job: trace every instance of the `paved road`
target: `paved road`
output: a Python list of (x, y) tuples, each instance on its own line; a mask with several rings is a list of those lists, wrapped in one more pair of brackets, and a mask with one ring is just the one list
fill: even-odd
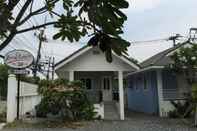
[(47, 128), (43, 129), (39, 128), (17, 128), (3, 129), (3, 131), (197, 131), (197, 129), (189, 127), (188, 126), (183, 124), (183, 122), (179, 120), (169, 119), (162, 119), (157, 117), (140, 115), (133, 114), (125, 121), (100, 121), (88, 122), (83, 125), (83, 126), (76, 129), (66, 128)]

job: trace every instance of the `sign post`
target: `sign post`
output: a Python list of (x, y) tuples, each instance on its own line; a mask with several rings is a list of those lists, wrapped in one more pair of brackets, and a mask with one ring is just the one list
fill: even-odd
[(19, 120), (20, 103), (20, 80), (21, 74), (26, 74), (30, 73), (26, 70), (25, 69), (31, 65), (33, 63), (34, 59), (33, 55), (29, 52), (25, 50), (15, 50), (8, 52), (5, 56), (4, 60), (6, 65), (12, 69), (13, 70), (13, 74), (16, 74), (18, 79), (17, 84), (17, 120)]

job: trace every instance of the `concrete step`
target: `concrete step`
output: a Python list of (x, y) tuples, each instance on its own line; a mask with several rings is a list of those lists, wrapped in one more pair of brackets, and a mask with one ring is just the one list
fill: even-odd
[(118, 120), (119, 118), (119, 114), (116, 107), (116, 103), (112, 101), (108, 102), (104, 102), (104, 119), (107, 120)]

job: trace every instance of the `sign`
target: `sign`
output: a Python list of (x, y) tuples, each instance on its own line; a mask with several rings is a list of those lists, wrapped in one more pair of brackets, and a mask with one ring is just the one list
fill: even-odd
[(30, 71), (26, 70), (13, 70), (12, 73), (15, 74), (21, 74), (25, 75), (30, 73)]
[(12, 68), (17, 69), (23, 69), (28, 67), (32, 64), (34, 59), (33, 55), (29, 52), (25, 50), (14, 50), (9, 52), (5, 55), (5, 56), (4, 60), (6, 65), (7, 65)]

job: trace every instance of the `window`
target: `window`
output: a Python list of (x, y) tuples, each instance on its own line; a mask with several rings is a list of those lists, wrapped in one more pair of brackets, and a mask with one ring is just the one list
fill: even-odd
[(143, 77), (139, 76), (137, 77), (136, 78), (135, 89), (136, 91), (140, 90), (140, 87), (142, 82), (142, 78)]
[(144, 90), (147, 90), (148, 88), (148, 80), (146, 74), (144, 77)]
[(129, 81), (128, 85), (129, 83), (128, 88), (133, 89), (134, 89), (134, 83), (132, 79), (131, 81), (132, 77), (131, 79), (130, 77)]
[(104, 90), (110, 90), (110, 79), (108, 78), (104, 78), (103, 80), (103, 84), (104, 88), (103, 86)]
[(90, 90), (88, 89), (92, 89), (92, 82), (90, 78), (83, 78), (81, 79), (82, 85), (84, 88)]

